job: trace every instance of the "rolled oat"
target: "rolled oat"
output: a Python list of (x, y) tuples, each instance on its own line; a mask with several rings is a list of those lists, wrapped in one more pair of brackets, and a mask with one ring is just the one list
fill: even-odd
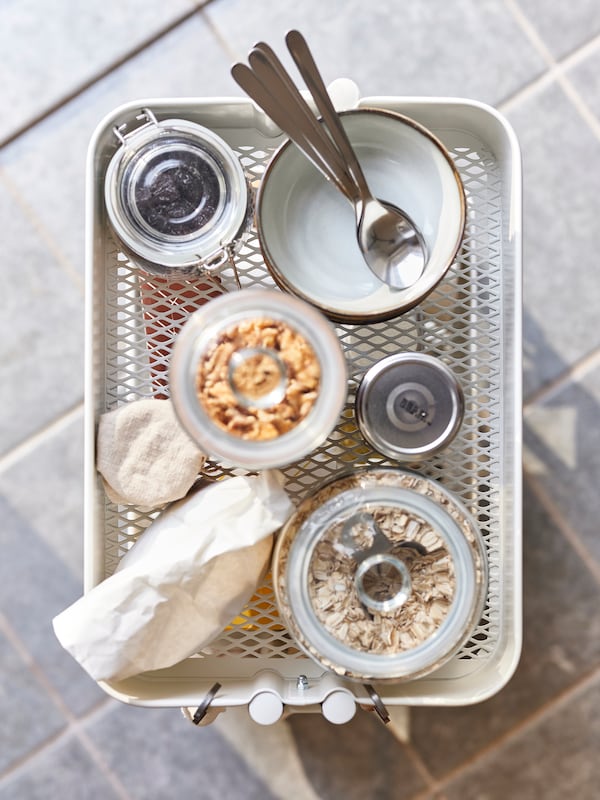
[[(323, 666), (342, 676), (358, 680), (407, 680), (426, 674), (449, 659), (477, 622), (484, 603), (487, 569), (481, 536), (465, 508), (441, 485), (414, 472), (384, 468), (373, 468), (345, 475), (323, 486), (302, 503), (280, 534), (274, 561), (274, 584), (279, 609), (290, 631), (305, 651), (311, 655)], [(470, 616), (465, 618), (465, 626), (444, 650), (433, 650), (418, 668), (403, 669), (403, 658), (424, 643), (437, 640), (436, 634), (450, 618), (458, 592), (456, 567), (442, 536), (414, 512), (401, 512), (398, 506), (369, 508), (377, 525), (391, 543), (391, 554), (402, 559), (409, 572), (412, 585), (408, 600), (391, 612), (375, 613), (360, 602), (355, 588), (356, 560), (336, 539), (334, 527), (345, 523), (340, 514), (321, 534), (310, 556), (307, 588), (288, 583), (288, 563), (294, 540), (307, 520), (326, 503), (342, 493), (359, 491), (375, 486), (388, 486), (411, 491), (435, 501), (457, 524), (472, 553), (474, 588)], [(316, 618), (316, 624), (349, 652), (364, 655), (364, 668), (350, 667), (345, 661), (342, 650), (328, 647), (328, 655), (316, 646), (311, 631), (299, 626), (293, 609), (301, 596), (306, 596)], [(369, 550), (369, 541), (361, 542), (363, 531), (358, 531), (356, 543)], [(385, 594), (389, 589), (378, 575), (378, 589)], [(299, 551), (294, 550), (294, 561), (299, 557)]]
[[(453, 562), (442, 538), (423, 520), (414, 515), (400, 514), (394, 507), (373, 509), (373, 518), (391, 543), (390, 554), (404, 561), (410, 575), (412, 589), (407, 600), (401, 607), (389, 612), (372, 611), (361, 602), (355, 584), (357, 564), (355, 558), (338, 545), (342, 523), (335, 524), (325, 532), (315, 548), (310, 565), (309, 580), (309, 594), (317, 617), (327, 631), (343, 644), (357, 650), (383, 655), (417, 647), (432, 636), (447, 616), (455, 590), (455, 579)], [(384, 568), (370, 570), (371, 593), (385, 599), (397, 590), (397, 576)], [(426, 554), (421, 553), (419, 546), (426, 550)]]

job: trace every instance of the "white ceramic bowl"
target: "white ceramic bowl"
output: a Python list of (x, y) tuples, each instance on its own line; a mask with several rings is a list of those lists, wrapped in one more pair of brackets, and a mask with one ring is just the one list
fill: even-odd
[(289, 139), (275, 153), (266, 170), (257, 199), (257, 225), (264, 259), (275, 281), (283, 289), (306, 300), (320, 309), (332, 320), (345, 322), (369, 322), (391, 318), (416, 305), (439, 283), (453, 262), (464, 235), (466, 207), (463, 185), (452, 160), (440, 141), (421, 125), (395, 112), (368, 108), (341, 113), (342, 120), (374, 195), (403, 209), (420, 229), (427, 247), (427, 262), (421, 278), (406, 290), (392, 290), (373, 275), (364, 261), (357, 242), (354, 210), (344, 196), (326, 180)]

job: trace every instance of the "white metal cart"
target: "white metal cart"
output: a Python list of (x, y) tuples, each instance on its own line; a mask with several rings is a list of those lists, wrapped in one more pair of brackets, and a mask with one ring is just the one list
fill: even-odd
[[(386, 108), (410, 116), (432, 130), (450, 151), (464, 183), (468, 203), (466, 234), (460, 254), (444, 281), (417, 308), (392, 321), (365, 326), (337, 325), (350, 373), (348, 404), (335, 431), (326, 443), (303, 461), (284, 470), (289, 493), (299, 500), (316, 484), (352, 466), (383, 465), (392, 463), (370, 449), (360, 435), (354, 417), (354, 394), (364, 372), (381, 357), (402, 350), (424, 350), (444, 360), (458, 376), (466, 397), (464, 424), (451, 446), (416, 469), (441, 482), (460, 497), (478, 521), (486, 543), (489, 571), (487, 603), (480, 624), (462, 650), (443, 668), (417, 681), (368, 688), (344, 681), (324, 671), (298, 650), (280, 619), (269, 580), (209, 649), (175, 666), (119, 682), (101, 684), (108, 693), (122, 701), (143, 706), (183, 707), (196, 722), (209, 720), (221, 709), (248, 704), (252, 717), (266, 723), (292, 711), (322, 710), (333, 721), (343, 721), (354, 703), (390, 712), (416, 705), (462, 705), (481, 701), (502, 689), (514, 671), (521, 649), (521, 169), (519, 146), (511, 127), (494, 109), (474, 101), (452, 99), (385, 97), (362, 98), (357, 106)], [(108, 229), (103, 200), (103, 178), (109, 161), (119, 144), (113, 128), (134, 123), (142, 108), (150, 108), (158, 118), (184, 117), (215, 130), (236, 151), (248, 174), (258, 183), (269, 157), (284, 137), (264, 114), (244, 98), (150, 99), (120, 107), (100, 123), (91, 142), (87, 168), (86, 400), (85, 431), (85, 592), (112, 573), (121, 556), (158, 513), (144, 513), (134, 507), (113, 505), (106, 497), (95, 468), (95, 437), (99, 414), (137, 398), (167, 395), (165, 375), (170, 345), (188, 314), (209, 299), (215, 285), (201, 280), (166, 280), (142, 274), (125, 259)], [(274, 286), (261, 258), (257, 237), (252, 233), (235, 259), (241, 286)], [(233, 269), (227, 265), (218, 276), (223, 288), (235, 289)], [(208, 469), (215, 478), (223, 473), (216, 464)]]

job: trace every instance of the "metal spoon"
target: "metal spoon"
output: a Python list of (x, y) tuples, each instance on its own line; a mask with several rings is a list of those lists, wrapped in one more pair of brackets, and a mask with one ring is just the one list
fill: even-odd
[(391, 204), (381, 202), (373, 197), (358, 161), (304, 38), (298, 31), (290, 31), (286, 38), (289, 49), (323, 118), (323, 125), (314, 126), (315, 117), (279, 60), (266, 44), (260, 42), (251, 52), (249, 57), (252, 70), (238, 63), (232, 69), (232, 75), (240, 85), (287, 134), (321, 171), (352, 203), (355, 209), (358, 242), (367, 264), (379, 279), (394, 289), (406, 289), (421, 276), (426, 260), (426, 249), (421, 235), (407, 215)]
[(258, 43), (249, 54), (251, 68), (241, 63), (235, 64), (231, 70), (232, 76), (241, 87), (271, 118), (288, 136), (325, 177), (329, 180), (352, 202), (357, 192), (355, 182), (340, 154), (272, 50), (264, 43)]
[(355, 206), (357, 222), (357, 236), (365, 259), (372, 270), (380, 279), (394, 288), (402, 289), (412, 285), (421, 275), (425, 265), (426, 258), (424, 241), (414, 224), (404, 212), (391, 204), (379, 201), (372, 195), (351, 143), (330, 98), (322, 78), (305, 39), (299, 31), (291, 30), (286, 37), (288, 48), (327, 126), (329, 132), (350, 168), (359, 191), (359, 199)]
[(259, 42), (249, 53), (250, 69), (241, 64), (236, 64), (232, 69), (233, 76), (245, 90), (272, 118), (288, 135), (321, 172), (350, 200), (356, 195), (357, 190), (348, 165), (306, 102), (272, 49), (265, 43)]

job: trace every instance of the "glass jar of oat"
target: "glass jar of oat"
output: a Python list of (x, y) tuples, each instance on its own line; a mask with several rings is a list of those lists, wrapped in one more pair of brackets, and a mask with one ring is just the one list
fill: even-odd
[(345, 475), (321, 487), (300, 505), (281, 531), (274, 554), (273, 580), (280, 613), (301, 648), (322, 666), (343, 677), (362, 682), (410, 680), (434, 671), (448, 661), (472, 634), (482, 614), (487, 586), (486, 558), (482, 537), (473, 519), (462, 503), (440, 484), (414, 472), (391, 469), (371, 469)]
[(285, 466), (303, 457), (323, 443), (335, 426), (347, 397), (346, 363), (340, 343), (332, 327), (321, 313), (303, 301), (276, 290), (245, 289), (213, 299), (189, 318), (178, 337), (172, 355), (169, 379), (172, 400), (181, 424), (204, 451), (222, 464), (254, 470)]

